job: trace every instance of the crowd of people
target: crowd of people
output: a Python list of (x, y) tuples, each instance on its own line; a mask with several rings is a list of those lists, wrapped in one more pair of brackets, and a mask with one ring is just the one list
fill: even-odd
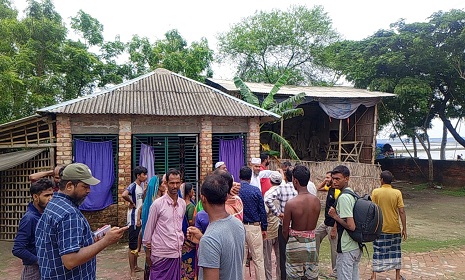
[[(143, 272), (144, 279), (231, 279), (236, 280), (243, 279), (248, 271), (254, 269), (255, 279), (271, 280), (274, 271), (277, 279), (319, 279), (319, 251), (321, 242), (327, 237), (331, 247), (331, 270), (329, 276), (339, 279), (360, 279), (358, 267), (362, 253), (359, 243), (353, 240), (348, 233), (356, 228), (353, 216), (355, 198), (343, 191), (349, 190), (350, 171), (346, 166), (340, 165), (327, 172), (324, 181), (316, 187), (310, 180), (310, 170), (304, 165), (285, 162), (276, 170), (269, 170), (269, 157), (265, 152), (258, 158), (252, 158), (249, 165), (242, 167), (239, 172), (239, 182), (235, 182), (224, 162), (215, 163), (215, 170), (203, 180), (197, 202), (193, 184), (182, 181), (182, 173), (176, 169), (170, 169), (160, 177), (147, 178), (147, 168), (139, 166), (133, 169), (135, 180), (122, 192), (122, 198), (128, 203), (127, 223), (126, 227), (112, 227), (102, 236), (95, 236), (78, 207), (90, 192), (90, 186), (99, 183), (88, 167), (81, 163), (70, 164), (65, 167), (58, 167), (52, 172), (32, 176), (31, 195), (33, 199), (20, 223), (12, 254), (22, 259), (24, 266), (21, 279), (96, 279), (96, 255), (106, 247), (119, 241), (126, 230), (129, 237), (128, 245), (129, 279), (139, 279), (139, 272)], [(401, 264), (401, 241), (407, 239), (406, 218), (401, 192), (391, 187), (393, 176), (389, 171), (382, 171), (381, 176), (381, 187), (374, 190), (372, 194), (373, 201), (381, 207), (384, 219), (382, 234), (374, 243), (372, 280), (376, 280), (376, 273), (396, 269), (396, 280), (404, 279), (400, 274)], [(324, 223), (318, 224), (321, 206), (316, 191), (327, 191)], [(137, 263), (140, 251), (145, 251), (145, 265), (141, 267)], [(54, 182), (41, 176), (54, 176)], [(276, 264), (271, 259), (274, 252)], [(52, 191), (56, 185), (59, 191)]]

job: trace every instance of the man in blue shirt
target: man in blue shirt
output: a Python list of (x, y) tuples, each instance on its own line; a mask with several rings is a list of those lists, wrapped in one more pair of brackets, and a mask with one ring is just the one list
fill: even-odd
[[(244, 165), (240, 170), (241, 187), (239, 192), (239, 196), (243, 203), (243, 221), (246, 232), (245, 248), (245, 252), (250, 251), (254, 265), (256, 279), (265, 279), (264, 257), (263, 250), (263, 238), (266, 238), (267, 224), (267, 217), (264, 205), (262, 194), (260, 189), (249, 184), (252, 176), (252, 169)], [(248, 257), (245, 255), (244, 260)], [(244, 270), (245, 268), (245, 261), (244, 263)]]
[(92, 176), (91, 172), (87, 165), (80, 163), (75, 163), (67, 166), (63, 171), (59, 189), (48, 204), (37, 225), (36, 234), (36, 245), (38, 261), (42, 280), (53, 279), (96, 279), (96, 255), (106, 247), (117, 242), (122, 236), (127, 227), (120, 228), (116, 227), (111, 228), (101, 239), (95, 242), (88, 222), (78, 208), (90, 192), (90, 185), (97, 185), (100, 181)]
[(28, 204), (27, 210), (20, 222), (17, 234), (14, 241), (14, 245), (12, 251), (13, 255), (21, 259), (24, 266), (21, 275), (21, 279), (40, 280), (40, 275), (38, 263), (38, 259), (36, 255), (35, 238), (35, 232), (36, 226), (46, 206), (52, 197), (53, 193), (53, 182), (45, 177), (34, 182), (30, 187), (30, 191), (33, 201)]

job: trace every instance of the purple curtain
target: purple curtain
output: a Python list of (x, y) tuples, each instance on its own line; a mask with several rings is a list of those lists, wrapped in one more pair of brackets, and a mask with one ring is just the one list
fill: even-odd
[(139, 166), (142, 166), (147, 168), (148, 172), (147, 182), (149, 182), (151, 178), (155, 175), (154, 168), (154, 151), (152, 146), (146, 145), (142, 143), (141, 144), (140, 155), (139, 162)]
[(239, 182), (239, 174), (240, 168), (244, 165), (243, 144), (243, 138), (238, 138), (233, 140), (228, 140), (220, 139), (219, 144), (219, 161), (223, 161), (226, 165), (228, 170), (234, 178), (234, 181)]
[(75, 157), (73, 161), (86, 164), (91, 169), (93, 176), (101, 181), (100, 183), (94, 186), (91, 186), (91, 191), (79, 208), (85, 211), (96, 211), (101, 210), (113, 204), (112, 191), (112, 187), (114, 180), (114, 171), (113, 150), (111, 141), (99, 142), (89, 142), (75, 139), (74, 143)]

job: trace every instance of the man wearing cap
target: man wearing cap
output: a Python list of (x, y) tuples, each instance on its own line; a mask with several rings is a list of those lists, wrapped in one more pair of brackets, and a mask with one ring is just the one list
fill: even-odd
[(219, 170), (218, 169), (222, 170), (227, 171), (227, 167), (225, 163), (226, 162), (219, 161), (221, 162), (217, 162), (215, 165), (215, 170)]
[[(265, 272), (267, 280), (272, 280), (272, 250), (274, 250), (277, 264), (279, 264), (279, 253), (278, 233), (279, 223), (280, 219), (272, 213), (272, 212), (265, 204), (265, 208), (267, 213), (267, 219), (268, 223), (267, 234), (266, 239), (263, 240)], [(270, 189), (265, 193), (264, 198), (265, 200), (275, 189), (279, 188), (282, 182), (282, 175), (277, 171), (273, 171), (270, 176), (270, 181), (272, 185)], [(279, 265), (276, 268), (276, 278), (280, 280), (280, 269)], [(279, 202), (275, 200), (273, 202), (276, 207), (279, 207)]]
[(90, 226), (78, 207), (84, 200), (90, 192), (90, 185), (97, 185), (101, 181), (93, 177), (91, 172), (87, 165), (80, 163), (75, 163), (67, 166), (63, 171), (58, 191), (48, 204), (38, 223), (36, 231), (36, 246), (41, 279), (96, 279), (96, 255), (106, 247), (117, 242), (122, 236), (127, 227), (120, 228), (114, 227), (107, 232), (102, 239), (95, 242)]
[[(253, 173), (252, 171), (252, 176), (250, 180), (250, 185), (257, 187), (260, 191), (262, 191), (261, 180), (261, 179), (266, 178), (268, 179), (272, 171), (270, 170), (264, 170), (262, 166), (262, 162), (260, 158), (251, 158), (251, 166)], [(264, 192), (262, 192), (262, 196), (263, 196)]]
[[(265, 197), (264, 201), (267, 206), (272, 213), (279, 218), (280, 218), (278, 232), (279, 254), (280, 254), (279, 261), (281, 280), (287, 280), (286, 272), (286, 268), (285, 264), (286, 258), (285, 251), (286, 253), (286, 241), (283, 236), (282, 225), (282, 220), (284, 216), (284, 212), (286, 203), (291, 199), (296, 196), (297, 196), (297, 192), (293, 185), (292, 180), (292, 168), (288, 168), (284, 175), (287, 183), (283, 184), (279, 187), (270, 191), (268, 195)], [(279, 206), (275, 206), (274, 202), (278, 202)]]

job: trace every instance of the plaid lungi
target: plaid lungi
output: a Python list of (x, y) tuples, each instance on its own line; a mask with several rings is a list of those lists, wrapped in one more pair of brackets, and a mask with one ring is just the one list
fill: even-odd
[(41, 278), (38, 264), (33, 264), (35, 265), (24, 265), (21, 275), (21, 280), (40, 280)]
[(318, 279), (318, 254), (316, 250), (316, 239), (313, 231), (296, 231), (291, 229), (286, 247), (286, 271), (288, 279), (299, 279), (303, 278), (312, 279)]
[(401, 269), (402, 264), (401, 249), (401, 234), (392, 234), (382, 233), (378, 239), (373, 242), (373, 247), (374, 251), (373, 256), (373, 262), (372, 266), (374, 272), (381, 272), (390, 270), (395, 269)]

